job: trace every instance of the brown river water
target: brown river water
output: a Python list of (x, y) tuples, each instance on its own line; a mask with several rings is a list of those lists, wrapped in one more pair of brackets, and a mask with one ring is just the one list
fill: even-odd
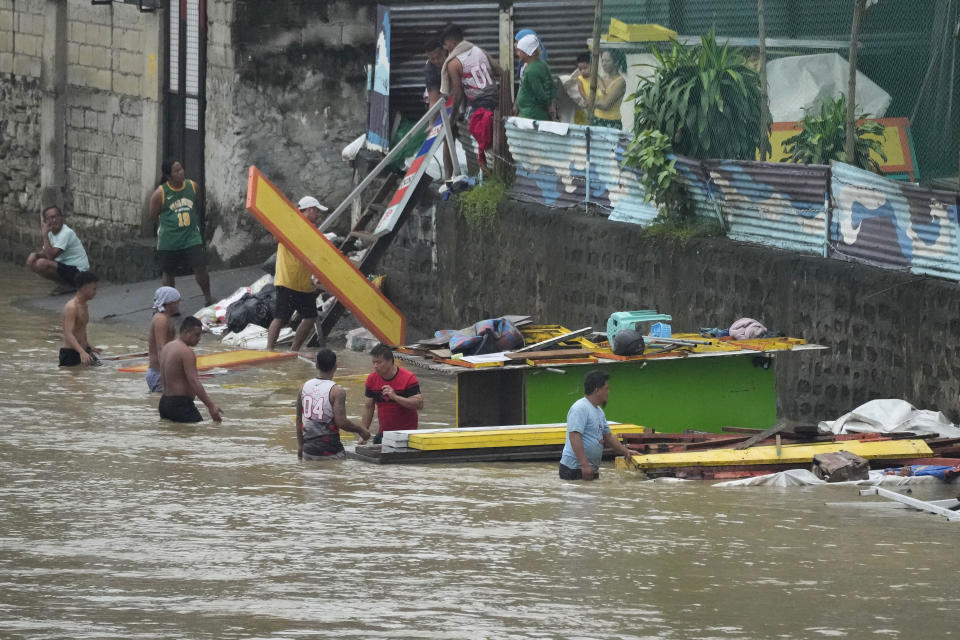
[[(141, 375), (116, 372), (116, 362), (85, 371), (58, 370), (59, 318), (54, 314), (24, 311), (9, 302), (50, 288), (19, 269), (0, 265), (0, 588), (0, 638), (699, 638), (945, 638), (960, 636), (960, 526), (935, 516), (900, 510), (829, 506), (824, 503), (862, 500), (851, 487), (717, 489), (705, 482), (644, 482), (605, 463), (601, 480), (587, 484), (561, 482), (553, 462), (380, 467), (363, 462), (297, 463), (293, 396), (313, 371), (308, 363), (293, 360), (215, 376), (204, 383), (225, 412), (223, 425), (178, 426), (160, 421)], [(454, 411), (453, 387), (448, 379), (418, 370), (426, 401), (423, 425), (450, 425)], [(137, 351), (145, 345), (145, 327), (92, 322), (90, 341), (116, 354)], [(341, 352), (341, 380), (349, 389), (348, 412), (358, 418), (367, 356)], [(960, 485), (922, 485), (912, 489), (918, 498), (953, 498)], [(198, 350), (217, 350), (216, 339), (205, 335)]]

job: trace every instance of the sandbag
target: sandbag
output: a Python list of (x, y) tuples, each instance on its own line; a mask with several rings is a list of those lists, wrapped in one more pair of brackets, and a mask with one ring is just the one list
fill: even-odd
[(273, 318), (275, 287), (271, 285), (266, 285), (256, 294), (248, 293), (232, 304), (227, 309), (225, 318), (228, 329), (234, 333), (239, 333), (250, 324), (254, 324), (266, 328), (268, 327)]
[(844, 482), (854, 480), (866, 480), (869, 476), (869, 461), (848, 451), (840, 451), (815, 455), (811, 470), (817, 477), (829, 482)]

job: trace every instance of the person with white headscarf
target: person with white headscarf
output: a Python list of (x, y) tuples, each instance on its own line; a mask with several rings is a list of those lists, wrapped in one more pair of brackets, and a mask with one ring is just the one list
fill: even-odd
[(180, 314), (179, 306), (181, 299), (181, 294), (175, 287), (163, 286), (156, 290), (154, 298), (152, 319), (148, 339), (149, 346), (148, 351), (149, 358), (146, 376), (147, 386), (151, 392), (162, 392), (163, 388), (160, 370), (159, 355), (162, 347), (175, 338), (175, 330), (173, 317)]
[[(522, 38), (527, 35), (532, 35), (537, 38), (540, 53), (540, 57), (544, 62), (548, 61), (547, 51), (542, 41), (539, 36), (534, 30), (528, 29), (520, 29), (515, 36), (515, 45)], [(516, 66), (515, 75), (515, 81), (519, 83), (522, 79), (523, 73), (525, 70), (525, 64), (521, 64)]]
[(539, 41), (535, 35), (529, 33), (517, 40), (515, 53), (518, 59), (526, 65), (516, 99), (514, 110), (515, 115), (536, 120), (557, 120), (556, 91), (552, 74), (548, 65), (542, 60)]

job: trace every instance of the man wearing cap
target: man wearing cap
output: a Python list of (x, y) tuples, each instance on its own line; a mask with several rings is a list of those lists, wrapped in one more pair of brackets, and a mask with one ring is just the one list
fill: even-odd
[(539, 42), (536, 36), (531, 33), (520, 38), (517, 42), (515, 52), (519, 60), (526, 65), (518, 91), (514, 108), (514, 113), (520, 117), (538, 120), (557, 120), (556, 99), (556, 92), (551, 70), (541, 56)]
[[(301, 319), (294, 336), (290, 351), (298, 351), (307, 338), (317, 314), (316, 300), (317, 292), (308, 270), (283, 244), (278, 243), (274, 282), (275, 288), (275, 302), (274, 317), (268, 329), (267, 349), (272, 350), (282, 327), (288, 323), (294, 311), (298, 312)], [(298, 202), (298, 208), (304, 216), (315, 227), (319, 221), (321, 211), (328, 211), (317, 199), (311, 196), (305, 196)]]
[(159, 354), (163, 347), (175, 338), (175, 329), (173, 317), (180, 315), (179, 307), (181, 295), (177, 289), (169, 286), (162, 286), (156, 290), (152, 309), (153, 313), (148, 340), (148, 368), (145, 375), (147, 384), (150, 392), (163, 392), (163, 387), (160, 366)]

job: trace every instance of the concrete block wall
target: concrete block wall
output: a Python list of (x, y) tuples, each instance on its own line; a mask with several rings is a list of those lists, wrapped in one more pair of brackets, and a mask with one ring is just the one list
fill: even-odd
[(142, 122), (141, 85), (145, 54), (142, 43), (141, 15), (135, 5), (94, 6), (88, 2), (76, 1), (67, 4), (66, 122), (66, 191), (76, 223), (91, 227), (99, 223), (126, 228), (133, 238), (139, 233), (144, 202), (141, 187)]
[(653, 308), (672, 315), (674, 329), (688, 331), (704, 326), (725, 328), (740, 317), (754, 317), (770, 328), (831, 347), (829, 351), (778, 355), (776, 364), (780, 416), (809, 421), (832, 419), (873, 398), (903, 398), (918, 408), (942, 411), (955, 422), (960, 421), (960, 353), (955, 337), (960, 329), (960, 294), (955, 283), (734, 242), (724, 238), (700, 238), (684, 242), (647, 233), (635, 226), (572, 212), (512, 202), (502, 205), (498, 224), (486, 231), (469, 227), (451, 202), (438, 204), (435, 215), (416, 214), (407, 221), (379, 269), (387, 275), (387, 294), (408, 317), (409, 340), (431, 335), (434, 329), (463, 327), (482, 319), (507, 314), (532, 314), (537, 320), (577, 328), (589, 325), (601, 328), (612, 311)]
[(154, 264), (143, 262), (144, 242), (140, 237), (146, 199), (157, 178), (159, 132), (160, 14), (141, 14), (134, 4), (93, 5), (87, 0), (0, 0), (0, 121), (0, 152), (5, 160), (0, 165), (0, 259), (20, 263), (37, 245), (39, 211), (46, 204), (59, 204), (85, 243), (93, 268), (112, 279), (129, 279), (154, 275)]
[(42, 68), (42, 51), (44, 27), (44, 0), (0, 0), (0, 229), (0, 261), (21, 261), (38, 245), (41, 192), (40, 162), (42, 89), (40, 83)]
[(30, 250), (35, 250), (38, 245), (40, 199), (40, 107), (42, 96), (38, 80), (30, 77), (8, 75), (0, 81), (0, 260), (8, 262), (22, 262)]
[(1, 0), (0, 5), (0, 74), (13, 74), (17, 76), (39, 79), (41, 75), (41, 66), (44, 31), (44, 0)]

